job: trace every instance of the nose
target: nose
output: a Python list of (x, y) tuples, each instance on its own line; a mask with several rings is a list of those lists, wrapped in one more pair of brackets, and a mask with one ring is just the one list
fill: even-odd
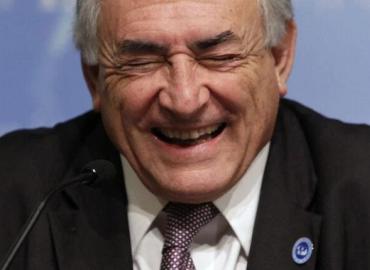
[(169, 75), (167, 87), (164, 88), (159, 94), (159, 103), (161, 107), (181, 118), (188, 118), (192, 117), (201, 111), (206, 105), (210, 98), (210, 94), (208, 88), (202, 83), (205, 78), (201, 71), (199, 69), (198, 65), (194, 59), (187, 55), (174, 55), (169, 60)]

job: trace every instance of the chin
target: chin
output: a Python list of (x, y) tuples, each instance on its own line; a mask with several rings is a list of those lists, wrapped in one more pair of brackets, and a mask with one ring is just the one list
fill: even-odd
[[(200, 178), (194, 177), (190, 179), (188, 177), (180, 179), (178, 178), (174, 181), (165, 181), (158, 183), (155, 188), (151, 191), (158, 196), (166, 200), (170, 201), (186, 203), (199, 203), (213, 201), (225, 193), (233, 186), (234, 182), (229, 179), (231, 178), (224, 178), (218, 179), (214, 177)], [(214, 179), (211, 181), (204, 181), (204, 179)]]
[(172, 191), (172, 190), (160, 195), (158, 195), (169, 201), (176, 202), (192, 204), (196, 204), (201, 203), (213, 201), (217, 199), (222, 193), (223, 192), (211, 191), (180, 191)]

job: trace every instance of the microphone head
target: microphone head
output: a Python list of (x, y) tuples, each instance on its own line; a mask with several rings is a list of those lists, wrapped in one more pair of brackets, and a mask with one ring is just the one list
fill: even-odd
[(113, 164), (110, 162), (106, 160), (96, 160), (89, 162), (87, 165), (86, 164), (82, 170), (82, 173), (92, 173), (96, 176), (95, 177), (89, 181), (85, 182), (85, 184), (95, 184), (95, 183), (115, 178), (116, 176), (116, 170)]

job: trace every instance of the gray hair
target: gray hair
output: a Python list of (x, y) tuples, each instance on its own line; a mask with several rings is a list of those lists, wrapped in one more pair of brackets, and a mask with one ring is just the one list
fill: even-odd
[[(74, 41), (76, 46), (81, 52), (83, 61), (88, 64), (98, 64), (98, 42), (97, 31), (101, 0), (77, 0), (76, 9), (76, 14), (74, 24)], [(278, 44), (285, 33), (286, 29), (286, 22), (293, 18), (293, 9), (291, 0), (257, 0), (261, 6), (264, 19), (265, 35), (266, 38), (265, 43), (267, 47), (272, 47)]]

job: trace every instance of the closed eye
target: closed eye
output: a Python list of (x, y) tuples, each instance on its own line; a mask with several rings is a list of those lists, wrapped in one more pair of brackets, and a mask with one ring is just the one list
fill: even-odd
[(218, 55), (206, 56), (198, 58), (199, 63), (206, 67), (219, 69), (217, 68), (231, 68), (235, 67), (240, 63), (243, 58), (240, 54), (226, 54), (222, 55)]
[(212, 56), (204, 57), (199, 60), (203, 61), (201, 60), (210, 61), (229, 61), (238, 60), (240, 59), (240, 55), (236, 54), (225, 54), (227, 55), (222, 55)]
[(144, 59), (135, 59), (123, 61), (123, 62), (118, 64), (117, 67), (120, 70), (124, 72), (131, 72), (129, 71), (138, 72), (148, 72), (154, 70), (163, 64), (164, 60), (156, 58), (154, 59), (146, 58), (142, 58)]
[(137, 67), (149, 65), (153, 64), (157, 64), (161, 62), (162, 61), (156, 60), (135, 60), (133, 61), (129, 61), (125, 63), (124, 62), (124, 66), (131, 67)]

